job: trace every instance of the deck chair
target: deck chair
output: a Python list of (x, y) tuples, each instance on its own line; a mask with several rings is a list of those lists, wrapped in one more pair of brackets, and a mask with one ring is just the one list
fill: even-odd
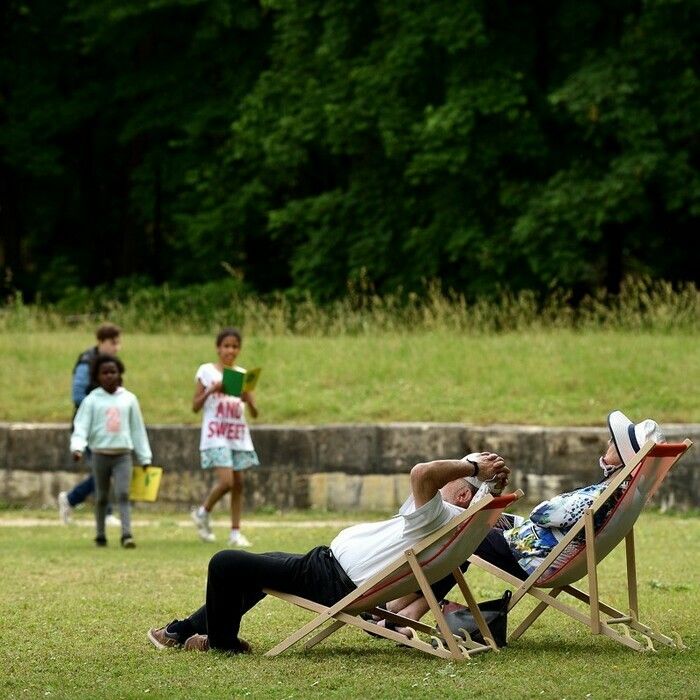
[[(657, 490), (671, 468), (692, 445), (690, 439), (678, 444), (646, 442), (635, 461), (619, 471), (600, 495), (574, 526), (527, 579), (523, 581), (476, 556), (470, 557), (470, 562), (516, 587), (509, 606), (509, 611), (528, 594), (539, 601), (533, 610), (509, 636), (509, 642), (519, 638), (548, 607), (552, 607), (589, 626), (592, 634), (601, 634), (637, 651), (654, 650), (653, 640), (675, 648), (685, 648), (678, 634), (672, 638), (639, 621), (639, 614), (633, 528), (644, 506)], [(625, 542), (629, 610), (627, 614), (601, 601), (598, 592), (597, 565), (624, 540)], [(604, 522), (594, 531), (594, 515), (627, 479), (630, 478), (623, 495), (607, 515)], [(562, 593), (566, 593), (587, 605), (589, 609), (586, 614), (557, 598)], [(572, 585), (588, 574), (589, 592), (585, 593)], [(642, 641), (632, 637), (632, 630)]]
[[(267, 652), (265, 656), (276, 656), (309, 635), (315, 633), (305, 644), (305, 648), (311, 648), (344, 626), (349, 625), (401, 644), (444, 659), (465, 660), (475, 654), (497, 648), (492, 635), (459, 568), (474, 551), (504, 510), (524, 494), (521, 490), (512, 494), (496, 497), (489, 494), (477, 503), (473, 504), (437, 531), (426, 537), (345, 597), (330, 607), (293, 595), (268, 589), (263, 592), (315, 613), (315, 618)], [(449, 574), (453, 574), (477, 623), (484, 640), (482, 644), (475, 643), (466, 632), (456, 637), (450, 630), (430, 586)], [(419, 590), (424, 595), (436, 620), (437, 628), (394, 614), (377, 606)], [(410, 637), (365, 620), (360, 614), (367, 612), (413, 630)], [(431, 636), (430, 642), (420, 639), (417, 632)]]

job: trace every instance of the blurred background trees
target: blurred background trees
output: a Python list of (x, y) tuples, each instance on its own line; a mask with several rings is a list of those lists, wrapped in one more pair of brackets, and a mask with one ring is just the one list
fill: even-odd
[(416, 291), (429, 279), (472, 298), (502, 291), (565, 289), (576, 298), (601, 286), (614, 293), (626, 275), (700, 282), (700, 268), (693, 244), (700, 217), (700, 4), (689, 0), (597, 1), (335, 0), (34, 0), (7, 0), (0, 15), (0, 290), (54, 302), (73, 290), (103, 284), (184, 286), (234, 276), (251, 292), (300, 291), (324, 301), (342, 296), (350, 285), (370, 285), (379, 292)]

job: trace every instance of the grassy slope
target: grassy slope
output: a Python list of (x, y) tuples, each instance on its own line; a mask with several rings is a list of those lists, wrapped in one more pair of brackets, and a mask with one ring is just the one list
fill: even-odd
[[(0, 527), (0, 616), (0, 696), (7, 698), (182, 697), (323, 698), (467, 697), (520, 698), (691, 698), (700, 696), (697, 668), (700, 661), (700, 638), (695, 615), (699, 591), (697, 545), (700, 534), (700, 520), (647, 513), (636, 530), (641, 610), (666, 630), (676, 628), (692, 649), (682, 653), (663, 648), (657, 655), (641, 655), (589, 634), (584, 627), (550, 610), (530, 632), (509, 649), (456, 665), (398, 648), (355, 631), (342, 631), (309, 652), (295, 651), (271, 660), (260, 655), (309, 616), (275, 600), (265, 600), (245, 619), (242, 634), (255, 645), (255, 656), (230, 658), (217, 655), (154, 650), (146, 641), (145, 631), (191, 611), (202, 602), (206, 563), (216, 546), (201, 545), (190, 528), (177, 527), (183, 516), (158, 516), (153, 525), (136, 528), (139, 547), (130, 553), (112, 545), (105, 550), (94, 550), (91, 527)], [(260, 551), (271, 549), (302, 551), (333, 538), (338, 526), (256, 528), (254, 518), (247, 531)], [(600, 582), (603, 596), (624, 608), (624, 556), (620, 550), (604, 561)], [(469, 579), (479, 600), (500, 594), (502, 585), (481, 572), (470, 572)], [(516, 608), (509, 622), (511, 629), (524, 614)], [(17, 511), (0, 513), (0, 519), (17, 518)]]
[[(653, 415), (662, 422), (700, 422), (700, 397), (693, 389), (700, 381), (700, 356), (697, 337), (689, 334), (651, 334), (555, 331), (543, 333), (467, 336), (445, 332), (328, 338), (291, 337), (253, 337), (247, 340), (239, 362), (245, 366), (264, 366), (257, 394), (263, 423), (308, 423), (423, 420), (432, 421), (460, 421), (479, 424), (495, 422), (565, 425), (601, 424), (608, 410), (618, 406), (633, 416)], [(70, 417), (70, 370), (77, 354), (92, 342), (89, 334), (74, 332), (0, 334), (0, 421), (67, 421)], [(123, 356), (127, 366), (126, 385), (139, 396), (147, 423), (199, 422), (190, 410), (194, 373), (198, 364), (215, 359), (213, 340), (210, 336), (125, 334)]]

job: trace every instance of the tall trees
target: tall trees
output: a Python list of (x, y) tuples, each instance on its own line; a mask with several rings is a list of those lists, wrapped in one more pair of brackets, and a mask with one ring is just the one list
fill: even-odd
[(307, 0), (294, 2), (230, 0), (79, 0), (26, 4), (12, 0), (4, 13), (0, 84), (0, 264), (18, 274), (14, 284), (51, 294), (70, 284), (85, 284), (137, 274), (176, 284), (204, 280), (223, 274), (221, 262), (238, 269), (252, 288), (263, 291), (294, 286), (324, 299), (343, 294), (349, 281), (368, 278), (379, 290), (412, 289), (428, 278), (475, 296), (499, 288), (545, 288), (555, 285), (582, 291), (602, 284), (614, 291), (625, 273), (644, 272), (671, 279), (698, 279), (698, 268), (686, 253), (700, 216), (698, 59), (700, 8), (690, 0), (522, 1)]

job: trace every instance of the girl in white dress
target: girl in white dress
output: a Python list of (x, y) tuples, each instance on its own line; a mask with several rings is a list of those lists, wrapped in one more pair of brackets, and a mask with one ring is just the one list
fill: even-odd
[(232, 546), (247, 547), (252, 544), (240, 531), (243, 482), (243, 470), (260, 465), (245, 417), (246, 404), (252, 416), (257, 417), (258, 413), (253, 392), (243, 392), (239, 398), (223, 393), (223, 366), (234, 366), (242, 346), (242, 334), (237, 328), (225, 328), (217, 335), (216, 342), (218, 362), (202, 364), (197, 370), (195, 391), (192, 405), (194, 413), (203, 410), (200, 445), (201, 465), (203, 469), (214, 469), (217, 480), (200, 507), (193, 509), (191, 514), (201, 539), (207, 543), (215, 540), (209, 521), (209, 515), (214, 506), (227, 492), (231, 492), (231, 531), (228, 542)]

